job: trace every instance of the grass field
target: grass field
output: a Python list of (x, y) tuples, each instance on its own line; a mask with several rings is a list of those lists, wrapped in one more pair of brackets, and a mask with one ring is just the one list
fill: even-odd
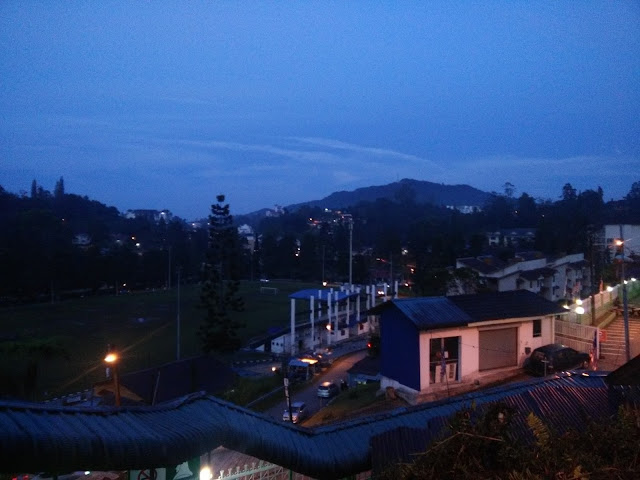
[[(68, 355), (68, 359), (56, 357), (39, 359), (36, 390), (31, 399), (40, 400), (85, 389), (104, 378), (104, 365), (102, 361), (108, 344), (114, 344), (121, 353), (120, 372), (124, 373), (160, 365), (175, 360), (178, 310), (178, 289), (151, 291), (114, 296), (90, 297), (51, 304), (41, 304), (0, 309), (0, 340), (0, 346), (6, 346), (0, 354), (0, 380), (6, 385), (7, 380), (15, 381), (24, 377), (29, 357), (26, 353), (6, 352), (13, 343), (51, 342), (60, 345)], [(289, 326), (290, 303), (287, 295), (299, 290), (318, 286), (293, 282), (271, 281), (267, 286), (277, 289), (277, 293), (260, 291), (266, 284), (259, 282), (244, 282), (241, 286), (241, 294), (245, 301), (245, 311), (237, 315), (247, 324), (241, 334), (247, 340), (266, 333), (270, 328)], [(187, 285), (180, 288), (181, 357), (185, 358), (201, 354), (200, 345), (196, 333), (205, 312), (198, 307), (200, 286)], [(304, 302), (296, 302), (299, 313), (310, 308)], [(0, 392), (6, 394), (9, 386)]]

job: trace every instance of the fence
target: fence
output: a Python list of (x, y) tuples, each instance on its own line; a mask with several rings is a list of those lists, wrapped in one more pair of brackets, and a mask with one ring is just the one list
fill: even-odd
[[(593, 295), (593, 306), (595, 306), (596, 319), (612, 308), (613, 304), (618, 298), (622, 299), (622, 292), (621, 285), (616, 285)], [(575, 311), (575, 304), (571, 309), (567, 316), (567, 321), (580, 324), (588, 325), (592, 325), (592, 304), (591, 297), (582, 300), (581, 306), (585, 309), (583, 314), (577, 314)], [(632, 297), (640, 293), (640, 281), (633, 279), (627, 283), (627, 291), (628, 297)]]
[[(290, 470), (280, 466), (263, 461), (260, 461), (256, 464), (240, 466), (220, 471), (218, 475), (214, 474), (212, 479), (219, 480), (314, 480), (313, 478)], [(371, 480), (371, 472), (362, 472), (346, 478), (356, 480)]]
[(598, 346), (599, 340), (597, 327), (588, 325), (583, 325), (559, 320), (555, 322), (555, 341), (580, 351), (585, 352), (592, 352), (594, 348), (594, 340), (596, 340), (596, 349)]

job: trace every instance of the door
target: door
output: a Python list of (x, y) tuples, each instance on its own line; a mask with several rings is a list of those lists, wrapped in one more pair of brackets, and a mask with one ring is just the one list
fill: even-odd
[(517, 327), (479, 331), (479, 371), (512, 366), (517, 366)]

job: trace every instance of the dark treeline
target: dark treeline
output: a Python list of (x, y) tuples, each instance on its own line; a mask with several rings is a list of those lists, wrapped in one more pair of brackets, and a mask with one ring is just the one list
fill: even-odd
[[(640, 182), (635, 182), (623, 200), (605, 202), (601, 188), (579, 192), (567, 183), (555, 200), (539, 201), (524, 193), (515, 196), (515, 187), (507, 182), (502, 194), (495, 193), (481, 211), (467, 214), (435, 205), (416, 203), (411, 189), (400, 189), (394, 197), (345, 207), (342, 213), (308, 206), (251, 222), (256, 234), (254, 249), (243, 248), (242, 277), (246, 279), (273, 278), (343, 282), (349, 279), (349, 251), (353, 251), (352, 278), (354, 283), (371, 283), (382, 280), (401, 279), (413, 284), (415, 292), (422, 295), (442, 294), (456, 258), (491, 253), (503, 259), (511, 258), (516, 249), (509, 245), (489, 250), (485, 232), (517, 227), (536, 228), (535, 242), (525, 248), (549, 254), (591, 252), (596, 232), (605, 224), (640, 224)], [(199, 282), (207, 245), (206, 220), (198, 228), (177, 217), (128, 219), (116, 209), (82, 196), (66, 193), (62, 177), (51, 194), (33, 181), (31, 194), (14, 195), (0, 187), (0, 303), (60, 300), (69, 294), (113, 293), (117, 290), (163, 288), (176, 283), (179, 274), (182, 282)], [(249, 222), (248, 217), (236, 216), (236, 223)], [(607, 275), (606, 265), (600, 265), (602, 275)]]

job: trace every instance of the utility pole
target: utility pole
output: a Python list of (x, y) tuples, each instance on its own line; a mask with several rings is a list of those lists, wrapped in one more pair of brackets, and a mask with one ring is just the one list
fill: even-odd
[(349, 236), (349, 287), (353, 286), (352, 277), (352, 263), (353, 251), (352, 247), (353, 225), (353, 218), (351, 214), (347, 214), (344, 216), (348, 218)]
[(322, 265), (321, 282), (324, 286), (325, 278), (325, 246), (323, 243), (322, 248)]
[(177, 283), (178, 281), (177, 290), (177, 326), (176, 349), (176, 360), (180, 360), (181, 354), (180, 348), (181, 340), (181, 321), (180, 317), (181, 303), (180, 295), (181, 277), (181, 269), (182, 268), (178, 267), (177, 272)]
[(623, 225), (620, 223), (620, 238), (619, 242), (621, 249), (621, 282), (623, 301), (623, 312), (624, 326), (625, 340), (626, 360), (628, 363), (631, 359), (630, 348), (629, 327), (628, 306), (627, 291), (625, 273), (625, 261), (624, 248), (625, 250), (623, 231)]
[(591, 316), (591, 325), (597, 327), (596, 322), (595, 292), (595, 284), (594, 286), (595, 278), (593, 259), (594, 244), (593, 239), (593, 232), (589, 233), (590, 263), (590, 286), (591, 294), (590, 298)]
[(167, 284), (167, 289), (170, 290), (171, 288), (171, 246), (169, 246), (168, 251), (168, 265)]

